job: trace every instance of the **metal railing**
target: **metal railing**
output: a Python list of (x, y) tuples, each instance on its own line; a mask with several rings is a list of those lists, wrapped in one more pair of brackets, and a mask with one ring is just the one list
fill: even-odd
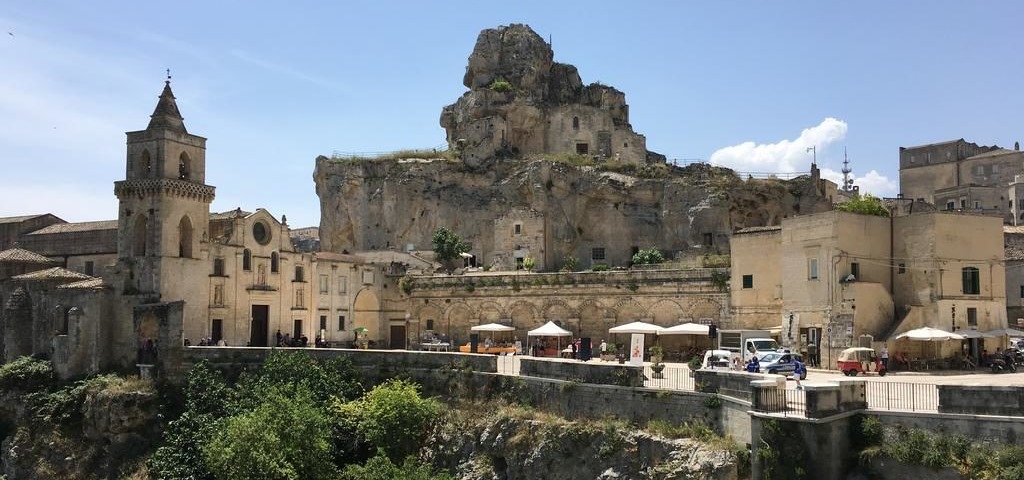
[(869, 409), (879, 409), (901, 411), (915, 411), (938, 412), (938, 387), (934, 384), (899, 382), (865, 381), (865, 390), (866, 402)]
[(689, 368), (685, 367), (673, 367), (665, 366), (663, 370), (659, 372), (655, 372), (654, 368), (650, 365), (645, 365), (643, 373), (645, 379), (644, 386), (650, 388), (691, 391), (695, 391), (695, 381)]
[(759, 396), (755, 405), (757, 405), (756, 410), (761, 412), (781, 414), (785, 416), (789, 416), (806, 417), (806, 392), (803, 390), (794, 390), (775, 388), (767, 388), (765, 389), (756, 389), (754, 394)]

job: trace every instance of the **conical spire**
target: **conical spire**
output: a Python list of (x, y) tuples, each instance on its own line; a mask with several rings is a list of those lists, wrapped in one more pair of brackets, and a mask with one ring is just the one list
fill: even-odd
[(147, 129), (161, 128), (165, 128), (183, 133), (187, 133), (181, 116), (175, 101), (175, 98), (171, 89), (169, 80), (167, 80), (151, 119)]

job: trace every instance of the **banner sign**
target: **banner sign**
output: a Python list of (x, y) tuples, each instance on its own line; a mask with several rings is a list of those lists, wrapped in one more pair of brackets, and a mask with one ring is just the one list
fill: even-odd
[(630, 365), (635, 366), (643, 366), (644, 340), (644, 334), (632, 334), (631, 338), (630, 353)]

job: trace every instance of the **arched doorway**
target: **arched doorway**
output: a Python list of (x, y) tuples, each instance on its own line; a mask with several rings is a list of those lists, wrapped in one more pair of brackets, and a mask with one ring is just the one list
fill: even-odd
[(354, 307), (354, 327), (357, 329), (361, 328), (365, 329), (365, 339), (378, 342), (382, 339), (380, 333), (380, 302), (378, 296), (372, 291), (368, 289), (363, 289), (356, 296)]

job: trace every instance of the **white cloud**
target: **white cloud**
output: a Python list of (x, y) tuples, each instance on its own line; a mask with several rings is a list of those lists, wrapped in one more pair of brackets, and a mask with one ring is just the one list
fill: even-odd
[(812, 153), (806, 150), (815, 146), (819, 155), (830, 145), (845, 138), (848, 127), (844, 121), (829, 117), (816, 126), (804, 129), (795, 140), (784, 139), (778, 142), (769, 144), (759, 144), (749, 141), (736, 145), (722, 148), (714, 152), (709, 159), (712, 164), (728, 167), (740, 172), (788, 173), (808, 170), (812, 159)]
[[(898, 183), (872, 169), (871, 171), (862, 176), (852, 175), (854, 181), (854, 185), (859, 187), (861, 193), (869, 193), (874, 196), (882, 198), (885, 197), (895, 197), (899, 190)], [(826, 168), (821, 170), (821, 176), (842, 186), (843, 178), (842, 173)]]

